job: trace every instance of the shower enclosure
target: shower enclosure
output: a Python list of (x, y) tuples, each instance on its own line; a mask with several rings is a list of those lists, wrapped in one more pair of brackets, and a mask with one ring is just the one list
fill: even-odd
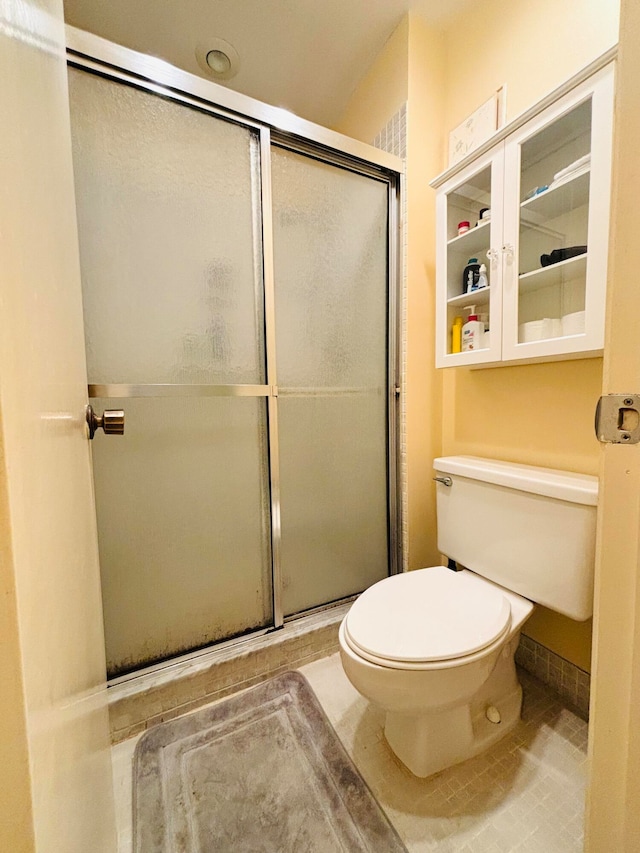
[[(71, 38), (69, 80), (90, 399), (94, 409), (124, 408), (127, 423), (124, 437), (98, 437), (92, 446), (102, 578), (108, 670), (112, 677), (225, 640), (282, 626), (284, 619), (348, 598), (395, 570), (398, 566), (396, 456), (396, 297), (398, 174), (396, 159), (358, 144), (327, 147), (303, 132), (293, 134), (255, 117), (255, 102), (171, 69), (172, 86), (150, 73), (146, 58), (101, 41), (93, 50), (74, 51)], [(91, 46), (90, 35), (75, 36)]]

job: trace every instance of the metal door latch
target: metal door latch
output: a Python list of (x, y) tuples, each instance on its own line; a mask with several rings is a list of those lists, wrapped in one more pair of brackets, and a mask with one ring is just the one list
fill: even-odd
[(602, 443), (631, 444), (640, 443), (640, 394), (634, 394), (618, 395), (613, 394), (600, 397), (595, 411), (595, 430), (597, 439)]

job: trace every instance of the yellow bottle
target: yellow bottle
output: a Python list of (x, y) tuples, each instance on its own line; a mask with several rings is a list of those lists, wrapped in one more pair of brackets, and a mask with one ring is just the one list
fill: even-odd
[(456, 316), (453, 322), (451, 334), (451, 353), (461, 353), (461, 343), (463, 319), (461, 316)]

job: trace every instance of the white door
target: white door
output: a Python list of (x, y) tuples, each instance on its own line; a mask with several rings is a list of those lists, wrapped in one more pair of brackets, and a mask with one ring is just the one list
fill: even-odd
[[(603, 444), (594, 625), (594, 652), (590, 724), (590, 769), (585, 848), (590, 853), (605, 851), (632, 853), (640, 849), (640, 564), (640, 445)], [(636, 48), (640, 31), (640, 4), (635, 0), (623, 0), (621, 9), (620, 48), (616, 92), (616, 116), (614, 138), (614, 162), (603, 393), (631, 394), (637, 403), (640, 393), (640, 294), (638, 283), (640, 251), (636, 228), (640, 177), (637, 154), (640, 149), (640, 54)]]
[(0, 659), (3, 690), (2, 796), (0, 800), (0, 850), (51, 853), (114, 852), (116, 845), (106, 706), (104, 646), (89, 444), (84, 419), (87, 385), (71, 157), (62, 6), (61, 0), (0, 0), (0, 101), (2, 120), (0, 141), (0, 390), (2, 459), (0, 463), (0, 581), (2, 585), (2, 637)]

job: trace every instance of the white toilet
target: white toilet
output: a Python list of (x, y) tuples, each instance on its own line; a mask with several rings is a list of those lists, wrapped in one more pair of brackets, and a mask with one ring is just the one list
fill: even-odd
[(385, 737), (396, 755), (415, 775), (423, 778), (475, 755), (506, 735), (520, 719), (522, 692), (516, 676), (514, 657), (521, 629), (537, 602), (580, 622), (592, 615), (597, 490), (597, 477), (478, 458), (461, 456), (436, 459), (438, 550), (467, 569), (456, 572), (440, 566), (395, 575), (378, 582), (359, 597), (341, 624), (339, 635), (342, 664), (351, 683), (365, 697), (386, 711)]

